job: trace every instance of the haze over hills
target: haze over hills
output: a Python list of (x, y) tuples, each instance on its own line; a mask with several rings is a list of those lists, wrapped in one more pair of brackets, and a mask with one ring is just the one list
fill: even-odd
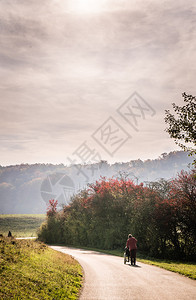
[(25, 164), (8, 166), (4, 167), (0, 166), (0, 214), (45, 213), (49, 199), (58, 199), (59, 207), (62, 207), (63, 204), (68, 204), (72, 195), (77, 192), (86, 187), (88, 183), (94, 182), (102, 176), (107, 178), (118, 177), (122, 174), (126, 174), (127, 178), (131, 179), (136, 183), (156, 181), (162, 178), (166, 179), (170, 179), (176, 176), (176, 174), (182, 170), (189, 170), (194, 159), (185, 152), (181, 151), (164, 153), (158, 158), (154, 160), (132, 160), (126, 163), (117, 162), (110, 165), (106, 161), (102, 161), (96, 164), (76, 165), (66, 166), (62, 164), (57, 165), (49, 164)]

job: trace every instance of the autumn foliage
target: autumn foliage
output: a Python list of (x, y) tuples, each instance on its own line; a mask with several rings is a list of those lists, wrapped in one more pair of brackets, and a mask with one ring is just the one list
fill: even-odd
[(57, 200), (52, 199), (48, 201), (50, 202), (49, 203), (47, 209), (47, 216), (50, 217), (55, 216), (56, 212), (57, 212), (57, 208), (58, 202)]
[[(189, 173), (183, 171), (172, 181), (161, 180), (158, 182), (152, 182), (145, 186), (142, 184), (136, 184), (129, 179), (124, 178), (118, 179), (110, 179), (102, 178), (94, 184), (89, 185), (88, 189), (84, 190), (73, 198), (69, 206), (65, 206), (62, 211), (53, 213), (49, 213), (48, 223), (44, 225), (38, 237), (46, 242), (57, 242), (69, 245), (88, 246), (106, 249), (123, 248), (128, 234), (131, 233), (137, 238), (139, 250), (152, 256), (161, 257), (188, 259), (194, 259), (196, 240), (196, 181), (193, 170)], [(54, 217), (51, 224), (50, 214)]]

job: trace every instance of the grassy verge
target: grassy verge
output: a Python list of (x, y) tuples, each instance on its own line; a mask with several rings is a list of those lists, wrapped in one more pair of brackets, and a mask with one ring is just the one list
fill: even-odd
[(42, 243), (30, 240), (17, 240), (10, 238), (0, 238), (0, 299), (61, 299), (78, 299), (79, 292), (82, 281), (82, 270), (79, 264), (71, 257), (51, 249)]
[[(186, 262), (181, 262), (168, 260), (151, 258), (145, 258), (144, 255), (143, 255), (138, 252), (137, 255), (137, 261), (147, 264), (152, 265), (183, 275), (192, 279), (196, 280), (196, 263)], [(123, 257), (123, 250), (118, 250), (120, 249), (114, 250), (106, 250), (91, 248), (87, 248), (83, 247), (81, 248), (97, 251), (104, 253), (118, 256)]]
[(164, 260), (152, 258), (148, 259), (140, 258), (138, 256), (138, 260), (144, 263), (160, 267), (167, 270), (178, 273), (185, 276), (196, 280), (196, 263), (184, 262), (172, 261), (168, 260)]
[(15, 237), (28, 237), (37, 236), (37, 231), (38, 229), (45, 220), (47, 215), (43, 214), (16, 214), (12, 215), (10, 214), (4, 215), (0, 215), (0, 234), (4, 234), (2, 235), (6, 236), (10, 230), (12, 234)]

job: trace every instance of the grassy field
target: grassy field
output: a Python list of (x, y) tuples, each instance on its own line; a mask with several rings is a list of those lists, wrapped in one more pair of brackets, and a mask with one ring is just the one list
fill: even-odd
[(43, 214), (15, 214), (13, 215), (9, 214), (5, 215), (1, 214), (0, 217), (0, 234), (4, 234), (2, 235), (6, 236), (10, 230), (12, 234), (15, 237), (30, 237), (37, 236), (36, 231), (37, 233), (37, 230), (40, 226), (45, 220), (47, 215)]
[(82, 282), (82, 270), (80, 266), (72, 257), (53, 250), (44, 244), (30, 240), (18, 240), (10, 238), (0, 238), (0, 299), (34, 299), (32, 300), (41, 299), (73, 299), (71, 300), (78, 299), (78, 297)]

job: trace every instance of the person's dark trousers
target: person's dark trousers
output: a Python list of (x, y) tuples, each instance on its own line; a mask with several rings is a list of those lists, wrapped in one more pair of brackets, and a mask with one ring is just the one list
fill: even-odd
[(136, 263), (136, 249), (132, 249), (130, 255), (131, 253), (131, 265), (135, 265)]

